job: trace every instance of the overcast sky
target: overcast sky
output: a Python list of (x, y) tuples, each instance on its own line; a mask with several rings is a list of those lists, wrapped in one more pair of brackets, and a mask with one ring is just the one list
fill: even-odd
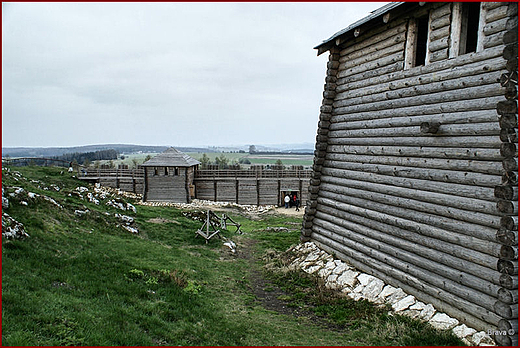
[(210, 146), (314, 142), (325, 75), (327, 54), (317, 57), (314, 47), (341, 29), (366, 16), (384, 3), (343, 3), (2, 3), (2, 146), (69, 146), (108, 143), (185, 146)]

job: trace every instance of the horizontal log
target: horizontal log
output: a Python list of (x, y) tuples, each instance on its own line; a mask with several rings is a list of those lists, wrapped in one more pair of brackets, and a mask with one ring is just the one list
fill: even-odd
[(517, 200), (518, 198), (518, 188), (507, 185), (499, 185), (495, 187), (494, 192), (494, 196), (497, 198), (507, 200)]
[(498, 325), (498, 329), (501, 331), (506, 331), (513, 330), (516, 332), (518, 332), (518, 320), (513, 320), (503, 319), (499, 321)]
[(432, 40), (429, 47), (428, 46), (429, 52), (433, 52), (438, 51), (442, 49), (445, 49), (449, 47), (449, 44), (448, 37), (443, 37), (443, 38), (435, 40)]
[(518, 231), (518, 216), (503, 216), (500, 221), (500, 226), (508, 230)]
[[(363, 236), (375, 239), (399, 249), (407, 251), (451, 268), (474, 276), (465, 284), (494, 296), (498, 288), (499, 280), (499, 275), (496, 268), (498, 264), (497, 257), (478, 252), (466, 246), (456, 245), (426, 236), (375, 220), (355, 214), (350, 215), (350, 211), (355, 211), (357, 208), (344, 210), (332, 208), (330, 200), (318, 199), (321, 204), (314, 218), (313, 223), (321, 219), (337, 224)], [(383, 215), (378, 220), (388, 219), (388, 215)], [(375, 215), (373, 211), (366, 215)], [(484, 286), (485, 282), (489, 284)], [(461, 237), (465, 240), (469, 239)]]
[(482, 5), (482, 8), (489, 11), (489, 10), (496, 9), (496, 8), (504, 6), (504, 3), (502, 2), (482, 2), (481, 7)]
[(400, 50), (400, 51), (368, 62), (362, 65), (350, 68), (343, 70), (339, 70), (337, 76), (338, 78), (342, 78), (350, 75), (354, 75), (359, 74), (379, 68), (390, 66), (398, 62), (402, 62), (404, 59), (404, 50)]
[(506, 158), (510, 158), (514, 157), (518, 155), (517, 148), (516, 144), (512, 143), (502, 143), (500, 146), (500, 152), (502, 156)]
[[(358, 225), (318, 212), (314, 221), (314, 226), (319, 226), (324, 229), (320, 233), (328, 231), (330, 235), (336, 235), (341, 236), (351, 241), (357, 245), (359, 244), (365, 247), (376, 250), (393, 258), (397, 264), (405, 263), (407, 266), (429, 271), (429, 277), (435, 277), (442, 278), (451, 283), (466, 288), (465, 291), (472, 294), (485, 299), (489, 310), (493, 310), (493, 306), (496, 300), (496, 293), (502, 288), (481, 278), (471, 275), (464, 271), (455, 270), (450, 267), (432, 260), (432, 259), (420, 256), (420, 252), (421, 248), (415, 253), (396, 247), (400, 243), (390, 244), (394, 241), (390, 238), (375, 239), (372, 229), (364, 228), (365, 234), (360, 234)], [(422, 253), (422, 255), (427, 255), (433, 251), (426, 250), (426, 254)], [(379, 261), (387, 262), (389, 258), (384, 258)], [(401, 240), (401, 243), (406, 243), (406, 241)], [(379, 236), (384, 236), (384, 234), (379, 234)]]
[(432, 63), (440, 61), (448, 58), (449, 54), (449, 52), (448, 48), (444, 48), (433, 52), (429, 53), (429, 63)]
[(478, 187), (470, 185), (465, 185), (450, 183), (437, 182), (430, 180), (407, 178), (403, 178), (392, 176), (363, 172), (353, 171), (342, 169), (342, 170), (331, 168), (323, 168), (324, 175), (349, 179), (366, 181), (372, 183), (384, 184), (407, 188), (411, 188), (424, 191), (448, 194), (456, 196), (480, 199), (492, 202), (496, 201), (492, 188)]
[[(459, 101), (466, 101), (470, 99), (486, 98), (494, 96), (503, 96), (505, 92), (505, 88), (497, 86), (497, 84), (476, 86), (460, 89), (455, 94), (452, 90), (446, 91), (440, 91), (428, 93), (424, 90), (425, 94), (413, 93), (413, 90), (407, 95), (400, 96), (397, 94), (395, 99), (389, 100), (375, 101), (365, 104), (361, 101), (360, 104), (353, 104), (355, 101), (345, 100), (341, 100), (335, 101), (333, 105), (336, 109), (333, 114), (346, 113), (353, 113), (375, 111), (383, 109), (389, 109), (416, 106), (421, 106), (429, 104), (435, 104)], [(417, 95), (421, 95), (420, 99)]]
[[(362, 70), (355, 68), (365, 64), (369, 64), (371, 62), (382, 59), (391, 55), (393, 55), (404, 50), (406, 36), (405, 32), (395, 36), (391, 41), (392, 45), (386, 47), (384, 46), (375, 46), (368, 52), (356, 58), (351, 58), (341, 63), (339, 67), (340, 71), (350, 70), (353, 74), (358, 73)], [(376, 65), (379, 66), (389, 65), (387, 63), (382, 65)]]
[(451, 3), (449, 3), (442, 5), (442, 6), (431, 11), (431, 15), (430, 16), (432, 20), (434, 20), (444, 16), (452, 14), (451, 13)]
[[(419, 245), (449, 253), (455, 257), (484, 267), (475, 267), (483, 275), (485, 274), (489, 281), (499, 284), (499, 276), (496, 272), (500, 246), (496, 244), (490, 244), (481, 239), (434, 226), (423, 220), (418, 222), (406, 217), (394, 216), (395, 211), (389, 208), (390, 212), (379, 211), (361, 207), (341, 201), (334, 200), (328, 197), (319, 197), (317, 201), (321, 204), (320, 210), (327, 211), (332, 214), (340, 214), (343, 218), (345, 214), (351, 214), (347, 219), (387, 233), (399, 238), (408, 240)], [(485, 269), (492, 269), (492, 273), (487, 273)], [(353, 201), (347, 197), (346, 201)]]
[[(509, 30), (505, 33), (503, 38), (504, 42), (504, 44), (513, 44), (518, 42), (518, 31), (513, 29), (514, 30)], [(506, 23), (506, 29), (507, 27), (507, 21)]]
[[(430, 137), (435, 134), (436, 137), (447, 136), (487, 136), (491, 135), (500, 136), (500, 128), (497, 122), (489, 122), (487, 123), (465, 124), (444, 124), (439, 126), (434, 134), (430, 134), (423, 131), (423, 125), (417, 126), (400, 127), (384, 128), (344, 130), (329, 129), (328, 136), (330, 138), (385, 137)], [(512, 157), (516, 152), (516, 146), (511, 143), (501, 143), (511, 145), (500, 145), (508, 149), (513, 147), (513, 151), (504, 153), (504, 157)]]
[(481, 173), (499, 176), (503, 173), (502, 163), (497, 161), (479, 161), (469, 160), (426, 158), (409, 157), (383, 156), (355, 155), (330, 152), (326, 155), (326, 159), (341, 162), (353, 162), (369, 164), (381, 164), (397, 166), (412, 167), (447, 170), (455, 171)]
[(496, 314), (505, 319), (513, 319), (518, 318), (518, 306), (516, 305), (507, 304), (500, 301), (497, 301), (495, 305), (495, 310)]
[(425, 146), (430, 147), (446, 147), (475, 148), (499, 148), (501, 143), (497, 135), (493, 136), (471, 136), (434, 136), (412, 137), (395, 137), (353, 138), (329, 137), (328, 142), (329, 145), (365, 145), (388, 146), (414, 146), (421, 147)]
[(466, 185), (470, 185), (494, 188), (501, 180), (500, 176), (489, 175), (485, 174), (467, 172), (469, 173), (445, 170), (434, 170), (429, 169), (384, 165), (368, 164), (327, 160), (324, 163), (325, 167), (352, 170), (392, 176), (436, 181), (450, 183), (456, 183)]
[(500, 285), (506, 288), (507, 289), (518, 289), (518, 278), (516, 275), (514, 276), (509, 275), (504, 273), (503, 272), (500, 276)]
[(498, 300), (506, 304), (517, 304), (518, 302), (518, 291), (512, 291), (507, 289), (501, 288), (498, 291)]
[(518, 106), (516, 101), (511, 100), (507, 100), (505, 101), (501, 101), (497, 103), (497, 113), (500, 115), (513, 114), (517, 114), (518, 110)]
[[(480, 110), (492, 110), (496, 112), (496, 108), (497, 102), (504, 100), (504, 96), (494, 96), (496, 97), (482, 98), (474, 100), (470, 103), (452, 102), (448, 102), (440, 104), (413, 106), (407, 106), (399, 108), (379, 110), (369, 112), (363, 111), (346, 114), (342, 112), (342, 108), (335, 109), (333, 115), (335, 122), (344, 122), (390, 118), (394, 118), (427, 115), (433, 115), (445, 113), (449, 113), (470, 112)], [(499, 116), (499, 123), (502, 128), (513, 128), (509, 126), (513, 117), (509, 116), (502, 116), (503, 121), (500, 122), (501, 118)], [(507, 121), (507, 126), (503, 123)]]
[(400, 269), (382, 262), (375, 258), (370, 258), (371, 251), (367, 250), (367, 254), (345, 246), (349, 242), (342, 239), (336, 240), (323, 236), (315, 231), (313, 234), (312, 239), (318, 242), (320, 247), (328, 246), (327, 250), (334, 253), (354, 266), (362, 271), (373, 275), (381, 279), (394, 286), (400, 287), (406, 292), (413, 295), (418, 299), (424, 302), (433, 304), (437, 309), (457, 318), (472, 327), (483, 329), (491, 324), (496, 326), (501, 318), (494, 313), (459, 296), (453, 294), (443, 289), (436, 285), (433, 285), (411, 274), (407, 271), (401, 271)]
[(503, 214), (512, 215), (517, 215), (518, 213), (518, 202), (512, 201), (500, 200), (496, 203), (497, 211), (498, 211)]
[[(398, 83), (391, 84), (385, 89), (383, 85), (376, 89), (368, 90), (364, 88), (361, 90), (354, 90), (350, 89), (344, 92), (338, 87), (336, 91), (337, 93), (334, 105), (336, 107), (341, 107), (378, 102), (401, 98), (423, 96), (427, 98), (429, 94), (438, 93), (475, 87), (488, 86), (487, 88), (490, 89), (489, 85), (494, 85), (496, 90), (496, 80), (501, 77), (502, 72), (496, 68), (490, 68), (486, 72), (482, 67), (475, 75), (462, 77), (453, 72), (438, 75), (432, 74), (416, 79), (407, 82), (405, 87)], [(383, 90), (379, 93), (376, 93), (378, 89)]]
[(518, 346), (518, 336), (499, 335), (495, 335), (494, 338), (495, 343), (500, 346)]
[[(383, 202), (368, 202), (363, 198), (348, 196), (338, 197), (336, 194), (322, 190), (319, 197), (335, 201), (339, 204), (343, 203), (349, 205), (360, 208), (358, 209), (349, 207), (349, 209), (361, 212), (356, 212), (356, 214), (369, 217), (394, 226), (407, 229), (434, 238), (459, 245), (470, 247), (474, 250), (496, 257), (498, 256), (499, 251), (499, 247), (495, 240), (490, 228), (474, 224), (447, 218), (443, 218), (435, 215), (414, 211), (410, 209), (389, 205)], [(491, 263), (488, 262), (481, 264), (487, 267), (494, 267)], [(479, 263), (478, 259), (472, 259), (473, 262)], [(372, 211), (384, 214), (371, 214)], [(380, 220), (384, 218), (389, 220)], [(367, 212), (363, 212), (364, 208)]]
[[(499, 217), (489, 214), (444, 206), (432, 203), (401, 197), (397, 197), (392, 195), (381, 193), (368, 191), (361, 189), (356, 189), (352, 187), (354, 185), (344, 186), (325, 182), (320, 185), (320, 189), (339, 195), (348, 195), (360, 198), (363, 198), (367, 200), (366, 204), (369, 205), (374, 201), (381, 202), (398, 207), (407, 207), (411, 210), (420, 211), (428, 214), (450, 218), (457, 220), (481, 225), (485, 226), (498, 228), (498, 223)], [(494, 241), (495, 233), (491, 236), (486, 236), (486, 238), (492, 237)], [(467, 233), (477, 233), (468, 231)]]
[(518, 143), (518, 134), (517, 130), (513, 128), (508, 128), (510, 129), (501, 129), (500, 134), (499, 136), (501, 141), (504, 142)]
[(397, 35), (406, 31), (407, 29), (407, 22), (403, 20), (390, 23), (386, 26), (381, 27), (372, 32), (373, 35), (369, 38), (357, 38), (351, 41), (349, 46), (343, 49), (339, 52), (340, 56), (339, 61), (343, 62), (354, 57), (362, 55), (362, 52), (364, 52), (372, 47), (380, 45), (386, 40), (394, 38)]
[(500, 273), (504, 273), (510, 275), (517, 275), (518, 273), (518, 263), (517, 261), (503, 260), (499, 260), (497, 264), (497, 268)]
[(499, 20), (484, 24), (483, 31), (484, 35), (489, 36), (506, 30), (506, 24), (509, 18), (506, 17)]
[(502, 3), (502, 6), (497, 7), (492, 9), (488, 9), (486, 13), (486, 23), (489, 23), (500, 20), (507, 17), (508, 15), (508, 8), (507, 3)]
[(478, 79), (478, 75), (493, 73), (504, 69), (504, 60), (501, 56), (484, 62), (478, 62), (461, 67), (448, 70), (436, 71), (420, 75), (415, 75), (396, 80), (389, 81), (388, 83), (383, 83), (387, 80), (379, 76), (379, 83), (375, 85), (366, 83), (369, 81), (363, 80), (357, 83), (349, 84), (342, 84), (341, 80), (338, 81), (336, 90), (338, 94), (348, 91), (348, 98), (354, 98), (391, 91), (397, 91), (401, 89), (405, 89), (412, 88), (423, 85), (430, 85), (436, 83), (449, 83), (453, 80), (456, 82), (469, 78), (473, 80)]
[(504, 51), (502, 54), (502, 58), (503, 56), (505, 60), (516, 59), (518, 56), (518, 45), (517, 43), (515, 44), (511, 44), (507, 45), (504, 49)]
[(502, 175), (502, 184), (507, 185), (518, 185), (518, 176), (517, 172), (507, 172)]
[(446, 14), (443, 16), (432, 20), (430, 24), (430, 28), (431, 30), (435, 30), (444, 27), (449, 26), (450, 22), (450, 14)]
[(506, 32), (502, 31), (495, 34), (492, 34), (484, 37), (483, 44), (484, 49), (488, 49), (494, 47), (501, 47), (503, 44), (503, 38), (505, 33)]
[(494, 62), (490, 61), (502, 56), (505, 50), (501, 47), (496, 47), (478, 53), (478, 54), (473, 53), (464, 55), (444, 61), (412, 69), (403, 70), (403, 64), (396, 65), (397, 69), (387, 69), (381, 68), (369, 73), (363, 73), (344, 77), (337, 80), (338, 90), (339, 92), (343, 85), (348, 85), (351, 90), (357, 89), (362, 87), (377, 86), (403, 80), (426, 77), (433, 73), (447, 73), (451, 76), (459, 74), (459, 76), (470, 76), (465, 73), (468, 69), (477, 71), (481, 68), (485, 71), (485, 66), (493, 69), (492, 66), (497, 63), (503, 67), (505, 63), (503, 60)]
[(501, 244), (507, 245), (511, 246), (518, 245), (518, 231), (515, 231), (509, 230), (503, 227), (500, 227), (496, 234), (496, 240)]
[(447, 27), (442, 27), (438, 29), (430, 31), (430, 40), (432, 41), (441, 39), (447, 37), (449, 37), (449, 26), (445, 26)]
[(337, 153), (359, 155), (390, 156), (416, 157), (425, 158), (454, 159), (485, 161), (500, 161), (503, 159), (498, 149), (459, 148), (411, 147), (389, 146), (351, 146), (331, 145), (328, 147), (329, 153)]
[(362, 181), (364, 180), (354, 180), (341, 177), (323, 176), (321, 180), (322, 184), (328, 184), (337, 185), (342, 187), (353, 188), (370, 192), (371, 193), (378, 193), (400, 197), (404, 197), (422, 202), (436, 204), (446, 207), (453, 207), (467, 211), (487, 213), (495, 210), (495, 203), (473, 198), (469, 198), (446, 194), (425, 191), (412, 188), (406, 188), (384, 184)]
[(500, 249), (499, 257), (502, 259), (507, 260), (518, 260), (518, 247), (516, 246), (511, 246), (503, 245)]

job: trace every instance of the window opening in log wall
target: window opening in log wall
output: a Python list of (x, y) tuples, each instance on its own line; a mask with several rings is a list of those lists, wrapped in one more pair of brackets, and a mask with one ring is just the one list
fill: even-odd
[(427, 52), (429, 29), (429, 15), (425, 15), (417, 18), (411, 18), (408, 24), (408, 28), (405, 52), (405, 69), (409, 69), (418, 66), (422, 66), (426, 65)]
[(482, 50), (482, 45), (484, 18), (485, 12), (481, 7), (481, 3), (476, 3), (472, 2), (464, 3), (453, 3), (450, 43), (450, 52), (449, 57), (452, 58), (465, 54), (475, 52)]
[(476, 52), (477, 46), (479, 29), (480, 9), (480, 3), (462, 3), (461, 14), (461, 25), (460, 42), (459, 53), (460, 55), (473, 52)]
[(416, 19), (417, 27), (415, 49), (415, 53), (414, 62), (413, 66), (421, 66), (425, 65), (426, 59), (427, 50), (428, 28), (429, 21), (428, 16), (424, 16)]

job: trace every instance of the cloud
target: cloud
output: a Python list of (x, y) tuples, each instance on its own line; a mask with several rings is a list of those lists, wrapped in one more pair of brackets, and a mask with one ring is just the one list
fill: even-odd
[(381, 5), (373, 3), (352, 4), (346, 3), (11, 3), (3, 5), (3, 146), (63, 146), (114, 142), (175, 145), (218, 145), (244, 143), (314, 142), (324, 77), (326, 56), (317, 57), (313, 46)]

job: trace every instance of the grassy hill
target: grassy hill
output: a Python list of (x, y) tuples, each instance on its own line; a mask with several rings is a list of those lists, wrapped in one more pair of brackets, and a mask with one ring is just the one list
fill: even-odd
[[(224, 229), (222, 235), (238, 243), (238, 253), (232, 254), (221, 239), (213, 238), (207, 244), (194, 233), (202, 224), (183, 215), (183, 211), (167, 207), (153, 207), (138, 205), (136, 199), (86, 185), (61, 168), (22, 167), (3, 171), (2, 184), (10, 206), (3, 211), (24, 225), (29, 237), (21, 239), (2, 239), (2, 345), (273, 345), (461, 345), (450, 333), (437, 332), (421, 323), (397, 316), (389, 316), (386, 309), (377, 308), (367, 303), (355, 304), (351, 301), (336, 301), (320, 307), (319, 317), (289, 315), (266, 309), (255, 295), (252, 273), (266, 277), (264, 290), (284, 285), (287, 291), (307, 294), (315, 292), (314, 280), (298, 273), (275, 275), (262, 273), (261, 257), (268, 248), (281, 251), (298, 242), (300, 219), (271, 215), (261, 219), (249, 219), (237, 213), (229, 215), (242, 224), (243, 236)], [(302, 304), (302, 296), (285, 306), (299, 306), (313, 312), (313, 304)], [(344, 320), (350, 315), (347, 308), (356, 308), (355, 320)], [(277, 231), (266, 232), (266, 227), (286, 227)], [(136, 228), (140, 233), (132, 233), (127, 227)], [(333, 318), (342, 312), (339, 322)]]

